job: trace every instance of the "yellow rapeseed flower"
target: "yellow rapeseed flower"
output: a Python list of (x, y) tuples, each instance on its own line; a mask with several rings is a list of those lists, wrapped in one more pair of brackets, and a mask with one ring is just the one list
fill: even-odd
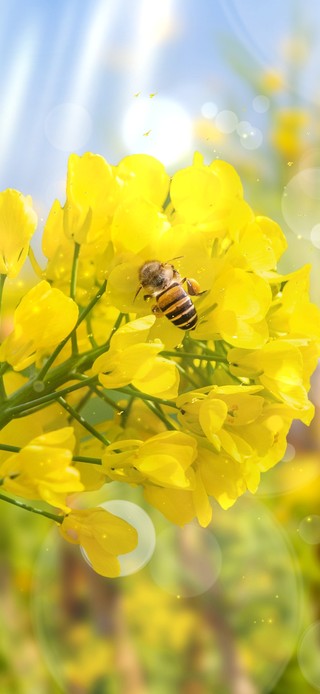
[(218, 454), (211, 451), (206, 448), (201, 447), (199, 451), (198, 466), (204, 488), (208, 495), (216, 499), (222, 508), (226, 509), (233, 505), (238, 498), (249, 489), (251, 492), (255, 492), (259, 484), (260, 474), (258, 466), (254, 466), (244, 459), (239, 462), (224, 452)]
[(164, 165), (154, 157), (146, 154), (137, 154), (124, 157), (117, 166), (113, 168), (114, 175), (121, 186), (121, 198), (130, 198), (141, 197), (161, 207), (166, 200), (169, 189), (170, 178), (165, 169)]
[(81, 156), (74, 154), (69, 157), (68, 166), (66, 200), (63, 212), (64, 229), (68, 238), (78, 243), (92, 242), (108, 232), (110, 221), (110, 215), (113, 211), (117, 186), (111, 167), (102, 156), (87, 153)]
[(191, 488), (193, 481), (191, 466), (196, 457), (197, 444), (193, 437), (179, 431), (167, 431), (151, 437), (145, 441), (117, 441), (109, 446), (102, 458), (103, 462), (103, 469), (107, 475), (114, 479), (121, 479), (125, 481), (139, 480), (143, 484), (151, 482), (161, 486), (177, 488)]
[(135, 388), (148, 394), (169, 399), (176, 397), (178, 393), (179, 379), (179, 373), (174, 363), (157, 355), (163, 350), (164, 346), (161, 342), (156, 341), (153, 343), (133, 345), (121, 350), (111, 350), (107, 353), (98, 357), (93, 367), (92, 373), (98, 373), (100, 382), (105, 388), (115, 389), (125, 386), (131, 383)]
[[(291, 339), (298, 338), (306, 338), (319, 344), (320, 338), (320, 310), (315, 304), (311, 303), (309, 298), (310, 270), (310, 265), (307, 265), (302, 268), (290, 274), (281, 292), (275, 299), (274, 305), (268, 317), (268, 322), (270, 331), (274, 336), (281, 337), (285, 331)], [(286, 276), (283, 276), (281, 281), (286, 280)]]
[(239, 435), (239, 427), (245, 427), (258, 419), (263, 409), (264, 399), (259, 393), (261, 386), (212, 386), (211, 388), (198, 391), (191, 391), (177, 398), (177, 404), (180, 408), (179, 421), (196, 435), (206, 437), (218, 454), (222, 450), (239, 462), (254, 455), (254, 449), (247, 443), (246, 438)]
[(41, 355), (54, 347), (71, 332), (75, 325), (78, 317), (78, 308), (74, 301), (66, 296), (58, 289), (52, 289), (49, 283), (42, 280), (23, 297), (14, 314), (14, 330), (4, 341), (0, 348), (0, 360), (9, 362), (17, 371), (24, 369), (29, 365), (37, 360)]
[(272, 294), (268, 282), (258, 275), (254, 276), (252, 272), (248, 272), (240, 268), (229, 268), (220, 274), (214, 281), (212, 289), (205, 297), (201, 305), (201, 309), (209, 312), (204, 321), (200, 322), (195, 332), (195, 336), (199, 339), (222, 339), (231, 345), (252, 348), (260, 348), (268, 341), (268, 328), (266, 316), (272, 302)]
[(232, 234), (235, 238), (235, 243), (231, 245), (226, 256), (228, 261), (235, 265), (238, 265), (246, 270), (253, 271), (264, 276), (265, 271), (272, 270), (276, 267), (277, 262), (287, 247), (286, 239), (279, 225), (269, 218), (259, 216), (239, 229), (238, 226), (236, 234)]
[(198, 225), (203, 225), (221, 218), (227, 215), (234, 200), (242, 197), (243, 191), (240, 179), (233, 167), (225, 162), (215, 160), (208, 166), (204, 166), (202, 156), (196, 156), (193, 165), (174, 174), (170, 190), (171, 201), (175, 211), (175, 216), (178, 221)]
[(75, 441), (72, 427), (66, 427), (61, 429), (44, 434), (29, 441), (20, 451), (8, 457), (0, 467), (0, 476), (3, 488), (7, 491), (19, 496), (30, 499), (41, 499), (49, 504), (65, 511), (70, 510), (65, 498), (70, 494), (82, 491), (84, 487), (80, 480), (79, 473), (72, 465), (72, 457)]
[(16, 190), (8, 189), (0, 193), (0, 273), (12, 278), (17, 276), (28, 254), (30, 240), (35, 230), (37, 223), (37, 216), (32, 206), (32, 200), (30, 196), (25, 196)]
[(179, 374), (176, 366), (173, 362), (157, 355), (164, 349), (164, 345), (158, 340), (145, 342), (155, 317), (151, 316), (130, 322), (118, 330), (112, 339), (110, 350), (96, 359), (92, 368), (92, 374), (99, 374), (99, 381), (107, 388), (118, 388), (131, 384), (138, 389), (148, 394), (169, 399), (176, 397), (178, 393), (179, 381)]
[(137, 544), (137, 532), (129, 523), (101, 508), (71, 511), (62, 522), (60, 529), (61, 534), (69, 543), (82, 545), (95, 571), (100, 574), (107, 577), (117, 577), (120, 573), (120, 568), (118, 556), (134, 550)]
[(149, 255), (151, 244), (156, 242), (159, 237), (169, 228), (169, 224), (164, 214), (160, 211), (158, 206), (146, 199), (139, 197), (127, 200), (118, 206), (113, 219), (111, 233), (111, 237), (115, 248), (118, 253), (125, 251), (130, 251), (134, 253), (143, 253)]
[(275, 340), (254, 351), (238, 349), (231, 349), (228, 354), (231, 372), (235, 374), (253, 378), (281, 402), (292, 408), (303, 422), (309, 424), (314, 414), (314, 407), (308, 399), (307, 391), (304, 382), (303, 356), (297, 345), (289, 340)]

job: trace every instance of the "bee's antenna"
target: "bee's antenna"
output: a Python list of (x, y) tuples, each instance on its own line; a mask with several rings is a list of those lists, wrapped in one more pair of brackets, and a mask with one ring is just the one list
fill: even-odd
[(134, 297), (133, 301), (135, 301), (135, 300), (137, 297), (139, 293), (142, 288), (142, 287), (140, 284), (139, 286)]
[(170, 259), (171, 260), (166, 261), (166, 263), (164, 264), (171, 263), (172, 261), (176, 261), (175, 260), (183, 258), (185, 256), (179, 256), (175, 257)]

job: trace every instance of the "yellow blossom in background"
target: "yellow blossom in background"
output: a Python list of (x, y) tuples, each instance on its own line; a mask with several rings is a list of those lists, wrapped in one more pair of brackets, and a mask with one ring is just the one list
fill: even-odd
[(296, 109), (287, 108), (278, 111), (277, 113), (273, 131), (271, 134), (272, 145), (288, 160), (296, 161), (303, 151), (304, 143), (307, 144), (308, 140), (307, 134), (310, 123), (310, 115), (306, 110), (294, 108)]
[(37, 222), (37, 216), (32, 206), (32, 200), (30, 196), (25, 196), (16, 190), (9, 189), (0, 193), (0, 273), (12, 278), (16, 277), (25, 261), (28, 254), (30, 240), (36, 228)]
[(279, 72), (272, 70), (267, 70), (262, 74), (261, 78), (261, 88), (262, 92), (266, 91), (266, 92), (271, 94), (277, 92), (283, 88), (284, 84), (284, 75)]
[(62, 535), (68, 542), (81, 545), (85, 551), (95, 571), (100, 574), (107, 577), (115, 577), (119, 575), (120, 569), (118, 555), (127, 553), (135, 549), (137, 542), (137, 531), (125, 521), (101, 508), (71, 511), (62, 522), (60, 530)]
[[(281, 275), (276, 266), (288, 244), (279, 225), (260, 210), (257, 216), (245, 199), (241, 179), (231, 164), (215, 159), (207, 166), (198, 152), (191, 164), (169, 177), (162, 163), (147, 155), (130, 155), (114, 166), (98, 154), (86, 153), (69, 157), (65, 203), (54, 202), (43, 231), (42, 248), (47, 262), (42, 270), (33, 259), (37, 277), (34, 286), (21, 298), (14, 312), (14, 328), (0, 346), (0, 448), (2, 500), (9, 494), (45, 501), (60, 510), (59, 515), (42, 511), (61, 525), (62, 535), (69, 541), (82, 546), (95, 570), (105, 576), (119, 576), (119, 555), (131, 551), (137, 542), (136, 531), (127, 523), (101, 509), (70, 510), (69, 494), (97, 490), (107, 497), (111, 482), (141, 488), (145, 499), (171, 522), (182, 526), (196, 518), (204, 528), (213, 520), (212, 502), (227, 510), (244, 492), (256, 493), (262, 475), (283, 458), (292, 420), (310, 424), (315, 409), (308, 396), (310, 380), (320, 355), (320, 310), (309, 300), (309, 266)], [(6, 217), (14, 231), (10, 243), (3, 234), (2, 263), (10, 261), (1, 272), (15, 276), (27, 251), (35, 221), (28, 200), (15, 191), (6, 191), (0, 200), (0, 221)], [(141, 287), (139, 269), (155, 259), (157, 274)], [(189, 332), (172, 323), (190, 310), (197, 323)], [(302, 126), (296, 113), (290, 122), (291, 131)], [(159, 295), (168, 303), (166, 315), (162, 312)]]

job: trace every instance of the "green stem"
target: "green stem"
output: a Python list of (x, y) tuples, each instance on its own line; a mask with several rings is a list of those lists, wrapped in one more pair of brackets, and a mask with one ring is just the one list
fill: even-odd
[(176, 367), (180, 372), (189, 382), (193, 387), (197, 389), (199, 386), (199, 384), (195, 381), (181, 364), (176, 363)]
[(75, 409), (79, 414), (86, 404), (90, 399), (92, 395), (92, 391), (90, 388), (84, 395), (78, 403)]
[(127, 402), (125, 409), (121, 412), (121, 424), (124, 429), (127, 421), (131, 411), (133, 404), (135, 400), (135, 396), (131, 396)]
[(106, 446), (106, 447), (110, 445), (110, 441), (109, 441), (85, 420), (74, 408), (69, 405), (63, 397), (59, 397), (57, 401), (71, 416), (74, 419), (80, 423), (86, 430), (90, 432), (92, 436), (96, 438)]
[(0, 375), (0, 400), (4, 401), (5, 400), (7, 399), (7, 396), (4, 384), (3, 377), (4, 376)]
[(121, 324), (124, 314), (120, 313), (114, 325), (106, 342), (98, 347), (94, 350), (90, 350), (80, 355), (79, 354), (79, 358), (73, 367), (78, 371), (81, 367), (84, 372), (92, 366), (97, 357), (104, 353), (108, 351), (113, 334), (117, 331)]
[[(6, 279), (6, 275), (1, 273), (0, 276), (0, 322), (1, 320), (1, 315), (2, 299), (4, 284)], [(3, 380), (3, 376), (1, 372), (0, 377), (0, 397), (2, 400), (6, 399), (6, 393)], [(0, 329), (1, 327), (1, 321), (0, 323)]]
[(10, 364), (9, 364), (6, 362), (2, 362), (0, 366), (0, 376), (3, 376), (7, 370), (11, 369)]
[(48, 371), (63, 348), (70, 338), (73, 332), (78, 328), (81, 323), (92, 309), (97, 302), (102, 296), (106, 289), (107, 281), (105, 280), (89, 304), (81, 311), (78, 320), (72, 332), (65, 338), (59, 344), (48, 359), (40, 371), (38, 375), (37, 380), (43, 380)]
[(109, 335), (109, 336), (105, 344), (105, 349), (108, 349), (110, 345), (111, 340), (114, 334), (118, 329), (121, 325), (122, 321), (126, 314), (120, 312)]
[(96, 395), (119, 413), (123, 413), (123, 408), (122, 408), (115, 403), (112, 399), (107, 396), (105, 392), (101, 390), (100, 391), (98, 387), (92, 385), (91, 390), (91, 391), (96, 394)]
[(95, 354), (94, 358), (91, 363), (101, 354), (109, 350), (110, 343), (112, 338), (114, 334), (120, 326), (122, 321), (125, 314), (121, 313), (120, 312), (116, 320), (107, 340), (104, 344), (97, 348), (96, 352), (91, 351), (82, 355), (80, 359), (77, 363), (77, 369), (82, 366), (83, 368), (83, 364), (87, 359), (88, 354), (90, 355)]
[[(80, 251), (80, 244), (75, 241), (73, 259), (71, 272), (70, 289), (70, 298), (75, 300), (78, 268), (79, 255)], [(78, 348), (76, 330), (73, 330), (71, 334), (72, 352), (73, 356), (74, 355), (78, 354)]]
[(90, 463), (88, 464), (102, 465), (102, 460), (99, 458), (90, 457), (84, 456), (73, 456), (72, 460), (75, 462)]
[(75, 242), (74, 247), (74, 252), (71, 272), (70, 289), (70, 298), (74, 300), (75, 300), (76, 292), (77, 275), (78, 269), (78, 265), (80, 249), (81, 247), (79, 243)]
[(22, 404), (8, 408), (8, 414), (15, 416), (21, 412), (26, 413), (27, 410), (44, 406), (56, 400), (60, 397), (85, 387), (90, 387), (91, 384), (97, 382), (97, 376), (94, 376), (82, 381), (78, 383), (48, 394), (33, 400), (25, 402)]
[(176, 351), (171, 351), (165, 350), (160, 353), (165, 357), (170, 356), (185, 358), (188, 358), (193, 360), (197, 359), (200, 360), (211, 361), (224, 362), (228, 364), (228, 360), (224, 357), (219, 354), (215, 353), (203, 353), (199, 354), (195, 353), (183, 352), (178, 350)]
[[(52, 368), (47, 377), (43, 382), (45, 387), (44, 393), (39, 396), (34, 387), (36, 382), (43, 379), (62, 347), (69, 339), (70, 335), (60, 344), (49, 358), (44, 366), (33, 380), (29, 381), (11, 395), (7, 402), (0, 403), (0, 429), (10, 422), (13, 418), (23, 416), (27, 413), (34, 413), (39, 409), (55, 401), (73, 391), (85, 386), (90, 386), (97, 383), (97, 376), (87, 378), (84, 373), (75, 375), (79, 368), (84, 372), (91, 368), (96, 358), (107, 351), (114, 332), (120, 327), (124, 315), (120, 313), (117, 318), (113, 328), (105, 344), (76, 356), (71, 356), (64, 362)], [(117, 392), (124, 392), (131, 396), (154, 401), (175, 408), (175, 404), (162, 399), (146, 395), (134, 389), (126, 391), (118, 388)], [(80, 378), (84, 380), (77, 384), (61, 388), (67, 382), (73, 378)], [(106, 282), (95, 296), (96, 302), (105, 290)], [(84, 311), (79, 318), (78, 325), (84, 316)], [(95, 302), (92, 300), (91, 305)]]
[(125, 387), (117, 388), (117, 391), (140, 399), (157, 403), (160, 405), (168, 406), (178, 410), (178, 406), (172, 401), (162, 399), (155, 396), (148, 395), (144, 393), (134, 389), (129, 386)]
[(149, 401), (145, 401), (146, 405), (153, 413), (156, 416), (162, 421), (168, 430), (176, 430), (176, 428), (167, 418), (162, 411), (160, 406), (159, 403), (154, 403)]
[[(11, 413), (10, 409), (19, 406), (19, 411), (23, 416), (23, 412), (26, 402), (32, 409), (37, 407), (37, 403), (38, 399), (34, 389), (35, 382), (39, 380), (39, 374), (38, 377), (22, 386), (12, 394), (6, 404), (0, 405), (0, 429), (8, 423), (16, 415)], [(52, 396), (52, 400), (56, 400), (56, 389), (63, 385), (73, 377), (80, 358), (69, 357), (65, 362), (53, 368), (45, 384), (46, 393), (42, 397)], [(84, 371), (90, 369), (95, 359), (105, 351), (105, 347), (101, 346), (96, 350), (90, 350), (82, 355), (81, 359)], [(67, 390), (74, 389), (81, 386), (69, 386)], [(83, 379), (88, 378), (82, 374)], [(29, 408), (28, 414), (31, 412)], [(58, 395), (63, 394), (59, 392)]]
[(100, 299), (104, 293), (107, 285), (107, 280), (105, 280), (98, 290), (97, 292), (89, 303), (80, 313), (80, 314), (76, 327), (78, 327), (95, 305)]
[(6, 279), (6, 275), (1, 273), (0, 276), (0, 312), (1, 310), (2, 303), (2, 299), (4, 284)]
[(93, 335), (92, 324), (91, 317), (89, 314), (86, 319), (87, 335), (90, 342), (93, 348), (95, 349), (99, 346), (98, 345)]
[[(70, 338), (71, 337), (71, 333), (63, 339), (55, 349), (47, 360), (42, 368), (39, 372), (37, 378), (37, 380), (42, 381), (47, 373), (59, 354)], [(74, 329), (78, 326), (76, 325)]]
[[(101, 465), (101, 459), (99, 458), (90, 457), (86, 456), (73, 456), (72, 460), (75, 462), (85, 462), (90, 464), (94, 464)], [(18, 453), (22, 450), (21, 447), (14, 446), (6, 444), (0, 444), (0, 450), (6, 451), (14, 453)]]
[(20, 451), (22, 449), (19, 447), (1, 443), (0, 446), (0, 450), (16, 453)]
[(28, 511), (48, 518), (60, 524), (64, 521), (65, 515), (61, 516), (48, 512), (38, 508), (35, 508), (25, 503), (9, 497), (1, 493), (0, 494), (0, 499), (6, 502)]

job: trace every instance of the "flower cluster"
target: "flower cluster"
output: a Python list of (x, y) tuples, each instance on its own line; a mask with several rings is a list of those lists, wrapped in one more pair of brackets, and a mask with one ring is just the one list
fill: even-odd
[[(47, 262), (43, 271), (29, 252), (38, 280), (15, 307), (12, 330), (3, 339), (1, 347), (0, 479), (4, 492), (28, 499), (41, 500), (59, 510), (58, 514), (43, 511), (59, 523), (64, 538), (83, 546), (95, 570), (110, 577), (119, 573), (118, 555), (133, 550), (137, 537), (131, 525), (101, 509), (80, 509), (74, 495), (115, 481), (142, 486), (146, 500), (173, 522), (182, 525), (197, 517), (201, 526), (208, 526), (212, 516), (212, 497), (226, 510), (247, 490), (256, 492), (261, 474), (282, 459), (286, 446), (286, 437), (294, 418), (310, 424), (314, 410), (307, 394), (320, 351), (320, 311), (309, 301), (308, 266), (284, 276), (277, 272), (277, 262), (286, 248), (286, 240), (276, 221), (255, 214), (244, 198), (240, 179), (231, 165), (218, 159), (206, 166), (198, 153), (192, 165), (169, 177), (161, 163), (148, 155), (129, 156), (113, 167), (100, 156), (89, 153), (69, 158), (65, 205), (55, 200), (44, 229), (42, 246)], [(6, 301), (5, 276), (16, 278), (27, 255), (37, 219), (30, 199), (11, 189), (0, 194), (0, 293)], [(100, 402), (107, 413), (95, 427), (90, 420), (90, 405)], [(151, 261), (160, 268), (141, 286), (141, 267)], [(192, 330), (183, 329), (183, 314), (196, 316)], [(160, 303), (159, 292), (166, 294), (167, 309)], [(15, 501), (3, 493), (1, 499)]]

